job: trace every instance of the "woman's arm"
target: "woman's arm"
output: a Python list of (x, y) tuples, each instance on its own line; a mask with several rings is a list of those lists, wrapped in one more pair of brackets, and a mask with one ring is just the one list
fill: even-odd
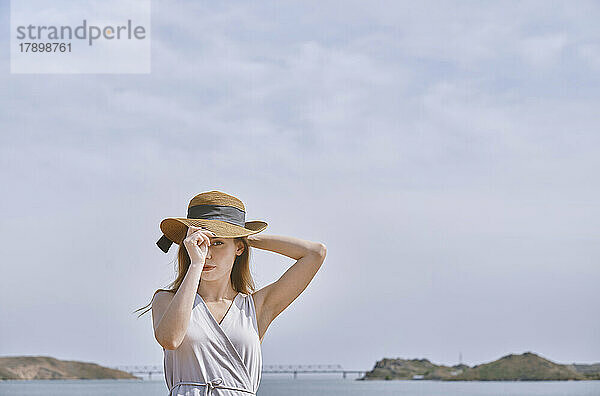
[(260, 234), (255, 234), (247, 237), (249, 244), (253, 247), (278, 253), (297, 260), (278, 280), (264, 287), (253, 294), (257, 309), (257, 316), (259, 316), (259, 335), (261, 340), (269, 324), (302, 293), (311, 281), (325, 259), (326, 253), (326, 246), (322, 243), (309, 241), (287, 236), (283, 236)]
[(198, 227), (188, 227), (187, 235), (182, 243), (189, 255), (191, 261), (183, 280), (174, 296), (167, 292), (156, 294), (152, 305), (154, 331), (156, 340), (166, 349), (177, 349), (185, 337), (190, 320), (190, 316), (200, 280), (210, 242), (209, 234), (215, 235), (209, 231), (202, 230)]
[(152, 312), (155, 338), (163, 348), (173, 350), (178, 348), (186, 334), (195, 297), (203, 268), (203, 264), (191, 264), (179, 288), (175, 294), (164, 292), (160, 292), (154, 296), (152, 307)]

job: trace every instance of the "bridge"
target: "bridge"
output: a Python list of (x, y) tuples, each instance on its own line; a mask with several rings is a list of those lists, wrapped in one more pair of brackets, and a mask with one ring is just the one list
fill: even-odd
[(321, 373), (338, 373), (342, 374), (342, 378), (346, 378), (348, 374), (356, 374), (359, 376), (364, 376), (366, 370), (353, 370), (345, 369), (340, 365), (330, 365), (318, 364), (316, 365), (263, 365), (262, 373), (267, 374), (287, 373), (292, 374), (294, 378), (297, 378), (297, 374), (302, 373), (318, 374)]
[[(296, 379), (298, 375), (303, 373), (312, 374), (342, 374), (342, 378), (346, 379), (348, 374), (356, 374), (360, 377), (364, 376), (366, 372), (365, 370), (353, 370), (345, 369), (340, 365), (335, 365), (317, 364), (315, 365), (263, 365), (262, 370), (262, 374), (293, 374), (293, 378)], [(149, 379), (152, 379), (152, 375), (164, 375), (162, 366), (150, 365), (140, 366), (113, 366), (111, 368), (127, 372), (133, 375), (147, 375)]]

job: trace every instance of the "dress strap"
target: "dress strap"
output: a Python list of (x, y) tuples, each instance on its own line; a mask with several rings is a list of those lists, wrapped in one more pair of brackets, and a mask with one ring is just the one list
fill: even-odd
[(217, 378), (212, 380), (205, 383), (200, 382), (186, 381), (180, 381), (173, 385), (169, 392), (169, 396), (172, 396), (172, 393), (175, 388), (180, 385), (190, 385), (205, 386), (205, 396), (212, 394), (212, 389), (216, 388), (220, 388), (239, 391), (245, 392), (254, 395), (256, 393), (242, 388), (240, 388), (222, 385), (222, 378)]

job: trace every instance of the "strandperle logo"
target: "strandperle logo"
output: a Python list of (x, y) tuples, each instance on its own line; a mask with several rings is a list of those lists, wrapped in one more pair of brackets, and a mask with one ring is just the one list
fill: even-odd
[(83, 18), (83, 24), (75, 27), (66, 25), (60, 26), (49, 25), (51, 26), (30, 25), (26, 26), (22, 25), (16, 27), (17, 34), (16, 39), (21, 40), (70, 40), (74, 39), (87, 40), (90, 47), (95, 40), (134, 40), (132, 39), (143, 40), (146, 38), (146, 29), (140, 25), (133, 26), (132, 20), (128, 19), (126, 25), (107, 26), (88, 25), (87, 20)]

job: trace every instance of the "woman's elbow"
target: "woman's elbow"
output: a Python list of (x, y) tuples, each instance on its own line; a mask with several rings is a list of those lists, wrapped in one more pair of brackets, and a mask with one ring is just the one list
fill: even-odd
[(178, 348), (179, 346), (179, 345), (173, 342), (163, 341), (159, 341), (159, 343), (164, 349), (169, 350), (174, 350)]
[(325, 258), (327, 251), (325, 244), (319, 242), (317, 243), (316, 244), (314, 250), (313, 249), (314, 254), (315, 254), (323, 259)]
[(155, 333), (155, 338), (157, 341), (164, 349), (169, 350), (174, 350), (178, 348), (180, 344), (181, 343), (176, 341), (171, 338), (166, 337), (162, 337)]
[(320, 254), (323, 258), (325, 257), (327, 253), (327, 249), (325, 244), (321, 243), (319, 243), (319, 256)]

